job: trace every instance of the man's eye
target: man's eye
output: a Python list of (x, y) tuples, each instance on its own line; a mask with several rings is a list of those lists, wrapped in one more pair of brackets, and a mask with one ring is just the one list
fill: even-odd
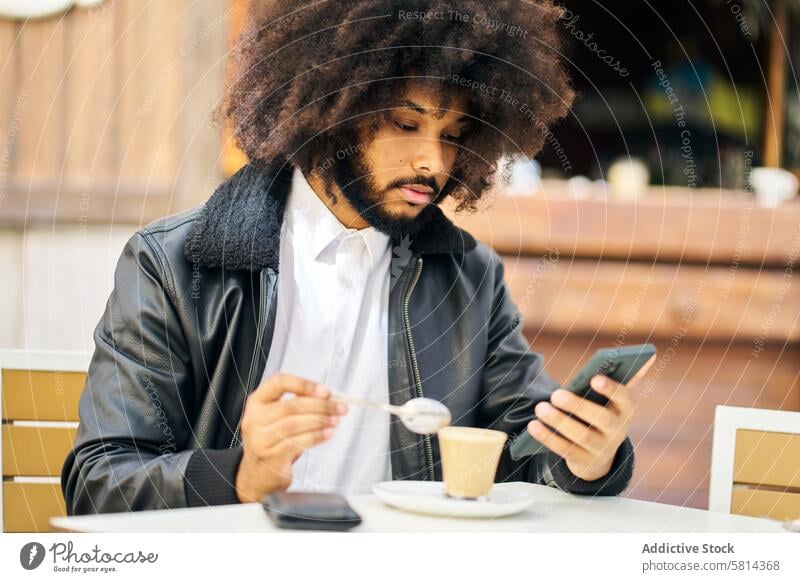
[(443, 138), (447, 141), (456, 142), (460, 142), (463, 138), (463, 136), (459, 135), (443, 135)]
[(403, 131), (412, 131), (416, 129), (414, 126), (405, 124), (399, 121), (394, 122), (397, 127)]

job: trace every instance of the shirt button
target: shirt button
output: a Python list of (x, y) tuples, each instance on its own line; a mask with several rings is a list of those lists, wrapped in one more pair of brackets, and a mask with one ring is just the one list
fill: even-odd
[(335, 351), (336, 358), (337, 357), (341, 357), (344, 355), (345, 351), (343, 347), (342, 346), (338, 346)]

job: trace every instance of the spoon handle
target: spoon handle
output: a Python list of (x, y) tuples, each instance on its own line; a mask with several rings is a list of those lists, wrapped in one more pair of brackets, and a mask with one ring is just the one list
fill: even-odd
[(395, 415), (400, 416), (405, 412), (398, 406), (373, 401), (353, 395), (331, 391), (331, 399), (336, 401), (380, 409)]

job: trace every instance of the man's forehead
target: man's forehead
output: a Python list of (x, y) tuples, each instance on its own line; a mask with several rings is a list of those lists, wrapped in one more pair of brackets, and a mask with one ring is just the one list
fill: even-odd
[(467, 112), (468, 106), (468, 96), (463, 89), (453, 87), (424, 85), (418, 82), (411, 81), (404, 86), (398, 97), (397, 106), (413, 109), (420, 113), (432, 116), (439, 119), (447, 115), (458, 117)]

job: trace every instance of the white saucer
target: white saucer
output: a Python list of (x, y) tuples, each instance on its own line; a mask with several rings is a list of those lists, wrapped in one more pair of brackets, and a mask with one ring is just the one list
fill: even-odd
[(528, 492), (513, 488), (503, 488), (501, 484), (494, 486), (486, 500), (460, 500), (445, 496), (442, 481), (404, 481), (400, 480), (384, 482), (374, 485), (371, 490), (379, 499), (388, 505), (411, 512), (450, 517), (462, 517), (483, 518), (507, 516), (520, 512), (532, 504), (533, 498)]

